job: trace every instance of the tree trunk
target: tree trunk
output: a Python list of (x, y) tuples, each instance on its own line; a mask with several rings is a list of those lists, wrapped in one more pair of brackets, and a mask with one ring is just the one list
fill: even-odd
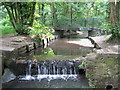
[(51, 6), (50, 4), (51, 8), (52, 19), (52, 23), (53, 27), (57, 27), (57, 18), (56, 11), (57, 11), (54, 5), (56, 4), (52, 3), (51, 2)]
[(115, 44), (117, 41), (117, 44), (120, 37), (120, 28), (119, 30), (120, 26), (120, 20), (119, 22), (120, 18), (120, 2), (115, 2), (117, 3), (113, 2), (111, 2), (109, 3), (110, 7), (110, 13), (109, 18), (110, 16), (111, 29), (110, 27), (112, 36), (108, 41), (108, 42), (111, 41), (109, 42), (113, 41)]
[(113, 24), (117, 23), (118, 21), (117, 15), (118, 17), (117, 13), (118, 11), (116, 6), (118, 5), (115, 5), (115, 2), (110, 2), (110, 23)]
[(120, 25), (120, 1), (118, 2), (117, 2), (116, 6), (116, 10), (118, 22)]
[(42, 17), (42, 23), (45, 24), (45, 20), (44, 13), (44, 4), (42, 4), (42, 9), (41, 7), (42, 11), (42, 15), (41, 13)]
[(30, 22), (30, 26), (32, 27), (34, 19), (35, 8), (36, 2), (33, 2), (32, 10), (31, 15), (30, 19), (31, 17)]
[(27, 34), (25, 35), (29, 34), (29, 30), (28, 27), (31, 27), (33, 25), (34, 15), (36, 2), (28, 2), (30, 3), (24, 2), (5, 2), (1, 3), (3, 4), (7, 11), (10, 18), (10, 20), (12, 24), (13, 27), (18, 34)]
[(71, 27), (72, 25), (72, 12), (73, 14), (72, 9), (72, 4), (71, 6), (71, 12), (70, 16), (71, 20)]

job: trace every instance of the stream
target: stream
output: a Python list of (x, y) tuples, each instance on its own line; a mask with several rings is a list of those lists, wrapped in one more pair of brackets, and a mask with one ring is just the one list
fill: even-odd
[[(79, 67), (79, 66), (85, 59), (87, 54), (94, 51), (93, 49), (94, 45), (86, 38), (83, 38), (71, 36), (72, 37), (66, 38), (58, 39), (54, 41), (50, 42), (48, 46), (44, 48), (41, 47), (28, 53), (26, 53), (16, 58), (16, 60), (13, 65), (12, 63), (10, 69), (16, 76), (16, 78), (8, 82), (6, 82), (2, 84), (3, 88), (89, 88), (88, 80), (85, 75), (84, 67), (83, 66), (81, 70)], [(20, 70), (16, 70), (17, 67)]]

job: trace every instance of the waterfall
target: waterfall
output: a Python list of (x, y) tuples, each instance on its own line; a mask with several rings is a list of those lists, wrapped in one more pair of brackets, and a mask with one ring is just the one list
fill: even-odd
[(57, 73), (56, 72), (55, 65), (53, 65), (53, 74)]
[(72, 67), (70, 65), (70, 74), (72, 74)]
[(76, 70), (74, 66), (74, 74), (76, 74)]
[(59, 67), (57, 65), (57, 76), (59, 73)]
[(38, 68), (38, 73), (37, 78), (40, 82), (41, 78), (41, 76), (40, 78), (41, 74), (40, 76), (41, 72), (40, 68), (38, 64), (36, 64)]
[(26, 75), (32, 76), (31, 75), (31, 69), (32, 63), (30, 63), (29, 65), (28, 63), (28, 68), (26, 70)]
[(37, 65), (38, 67), (38, 75), (42, 74), (41, 73), (41, 71), (39, 65)]
[(35, 80), (35, 76), (34, 78), (31, 73), (32, 62), (28, 62), (28, 67), (26, 69), (26, 73), (25, 77), (20, 78), (20, 80)]
[(55, 62), (47, 62), (47, 61), (36, 63), (38, 62), (34, 62), (30, 61), (29, 60), (28, 65), (26, 69), (26, 73), (25, 77), (24, 77), (20, 80), (36, 80), (36, 79), (40, 81), (45, 78), (49, 81), (53, 79), (62, 79), (66, 80), (73, 77), (77, 77), (76, 71), (76, 67), (74, 66), (74, 62), (65, 61), (63, 62), (61, 61), (57, 62), (59, 61)]
[[(71, 74), (69, 75), (74, 74), (72, 75), (76, 74), (76, 68), (73, 64), (73, 62), (71, 65), (71, 61), (69, 66), (62, 65), (59, 65), (59, 62), (55, 63), (56, 62), (52, 62), (46, 63), (48, 62), (43, 62), (41, 63), (36, 63), (37, 71), (38, 74), (41, 75), (59, 75), (59, 74), (61, 75), (65, 75), (69, 74), (67, 75)], [(31, 69), (32, 65), (35, 65), (31, 63), (28, 63), (29, 68), (27, 68), (27, 72), (26, 70), (27, 75), (31, 75)]]

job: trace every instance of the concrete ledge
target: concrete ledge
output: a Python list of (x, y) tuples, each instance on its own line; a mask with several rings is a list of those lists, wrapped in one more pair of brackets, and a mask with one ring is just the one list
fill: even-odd
[(44, 38), (43, 40), (44, 41), (40, 43), (33, 41), (30, 37), (24, 36), (7, 36), (3, 38), (0, 38), (1, 43), (0, 41), (1, 47), (0, 45), (1, 58), (0, 65), (3, 65), (1, 66), (0, 67), (2, 67), (2, 70), (1, 71), (3, 72), (5, 67), (9, 67), (10, 63), (14, 61), (16, 57), (17, 57), (22, 54), (29, 52), (32, 50), (42, 46), (44, 46), (56, 39), (57, 39), (57, 36), (56, 36), (52, 39), (48, 38)]

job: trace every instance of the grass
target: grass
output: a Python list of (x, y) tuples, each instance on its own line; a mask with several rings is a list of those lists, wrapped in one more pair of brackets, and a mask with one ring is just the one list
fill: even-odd
[(2, 26), (4, 25), (0, 26), (0, 36), (10, 34), (15, 34), (17, 32), (10, 26)]

